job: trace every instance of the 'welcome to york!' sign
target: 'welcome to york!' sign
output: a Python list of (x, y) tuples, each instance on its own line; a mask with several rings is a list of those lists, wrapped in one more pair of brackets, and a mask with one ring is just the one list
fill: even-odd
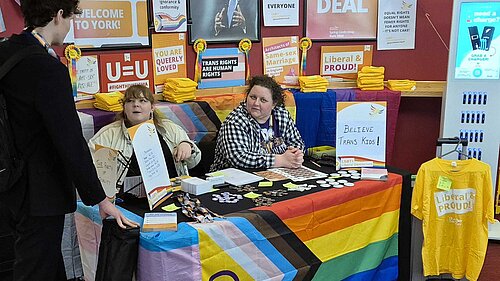
[(337, 102), (336, 148), (337, 168), (366, 167), (384, 167), (385, 165), (387, 107), (386, 102)]

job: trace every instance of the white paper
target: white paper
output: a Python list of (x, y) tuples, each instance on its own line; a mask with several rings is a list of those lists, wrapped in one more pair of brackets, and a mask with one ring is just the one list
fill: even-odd
[(93, 152), (93, 159), (99, 179), (102, 185), (105, 192), (106, 196), (110, 198), (114, 197), (117, 191), (116, 189), (117, 177), (117, 151), (107, 147), (102, 147)]
[(99, 82), (99, 67), (98, 63), (97, 56), (83, 56), (76, 62), (77, 76), (77, 88), (78, 92), (89, 94), (94, 94), (99, 92), (100, 85)]
[(248, 184), (260, 181), (260, 180), (265, 179), (264, 178), (248, 172), (233, 168), (228, 168), (216, 172), (207, 174), (207, 175), (211, 176), (215, 174), (216, 175), (220, 173), (224, 174), (225, 182), (236, 186), (238, 186)]
[(337, 102), (337, 109), (336, 144), (336, 155), (339, 160), (341, 168), (360, 167), (385, 167), (387, 106), (385, 102)]
[(133, 146), (143, 180), (150, 208), (153, 209), (155, 205), (161, 202), (164, 197), (171, 194), (172, 190), (167, 168), (163, 153), (157, 133), (156, 129), (152, 121), (148, 121), (130, 128), (129, 129), (129, 133), (131, 136)]
[(417, 0), (379, 0), (378, 25), (377, 48), (379, 50), (410, 49), (415, 49), (415, 34), (416, 12)]
[(361, 179), (366, 180), (375, 180), (386, 181), (388, 178), (388, 173), (387, 169), (367, 168), (361, 168)]
[(286, 1), (282, 0), (263, 0), (264, 26), (299, 26), (299, 0), (290, 0)]

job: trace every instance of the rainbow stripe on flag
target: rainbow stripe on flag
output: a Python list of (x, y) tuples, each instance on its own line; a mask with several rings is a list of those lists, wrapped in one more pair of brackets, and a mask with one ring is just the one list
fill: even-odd
[(185, 15), (180, 15), (180, 14), (175, 17), (173, 17), (167, 14), (161, 13), (157, 13), (156, 15), (155, 13), (155, 18), (154, 22), (156, 29), (155, 31), (165, 31), (170, 32), (178, 30), (187, 20)]
[(232, 214), (226, 219), (221, 219), (209, 224), (180, 223), (177, 232), (141, 233), (137, 280), (160, 280), (165, 276), (173, 280), (223, 280), (396, 280), (398, 276), (398, 226), (402, 179), (400, 175), (390, 174), (387, 182), (373, 181), (361, 181), (351, 188), (325, 190), (274, 204), (269, 207), (261, 207)]

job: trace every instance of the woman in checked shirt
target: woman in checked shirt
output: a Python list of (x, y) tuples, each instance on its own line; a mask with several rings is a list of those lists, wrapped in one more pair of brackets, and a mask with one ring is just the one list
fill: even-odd
[(250, 81), (245, 100), (229, 114), (223, 123), (218, 135), (214, 162), (210, 170), (214, 171), (230, 167), (241, 168), (265, 168), (278, 167), (297, 168), (301, 166), (303, 161), (303, 155), (304, 143), (289, 113), (284, 106), (284, 96), (282, 88), (274, 79), (266, 75), (252, 77)]

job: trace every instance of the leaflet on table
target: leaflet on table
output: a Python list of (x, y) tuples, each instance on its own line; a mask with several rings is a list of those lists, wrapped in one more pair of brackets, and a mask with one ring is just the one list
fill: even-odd
[(361, 179), (366, 180), (375, 180), (386, 181), (388, 178), (388, 173), (387, 169), (375, 168), (361, 168)]
[(128, 129), (129, 134), (132, 141), (133, 148), (137, 159), (147, 196), (150, 209), (152, 210), (172, 195), (172, 188), (166, 164), (156, 129), (151, 119), (145, 122), (132, 127)]
[(157, 212), (153, 213), (145, 213), (144, 218), (143, 225), (141, 230), (144, 232), (161, 231), (177, 231), (177, 213), (173, 212), (169, 213), (163, 212)]
[(104, 147), (96, 144), (96, 149), (93, 153), (92, 158), (100, 181), (107, 197), (109, 198), (113, 198), (117, 192), (116, 186), (117, 180), (117, 151), (108, 147)]
[(337, 102), (337, 109), (336, 144), (337, 170), (341, 168), (366, 167), (385, 167), (386, 141), (387, 102), (383, 102)]
[(224, 175), (225, 181), (227, 183), (237, 186), (248, 184), (260, 181), (261, 180), (265, 178), (253, 174), (248, 172), (233, 168), (228, 168), (222, 170), (211, 173), (206, 174), (207, 176), (211, 176)]

